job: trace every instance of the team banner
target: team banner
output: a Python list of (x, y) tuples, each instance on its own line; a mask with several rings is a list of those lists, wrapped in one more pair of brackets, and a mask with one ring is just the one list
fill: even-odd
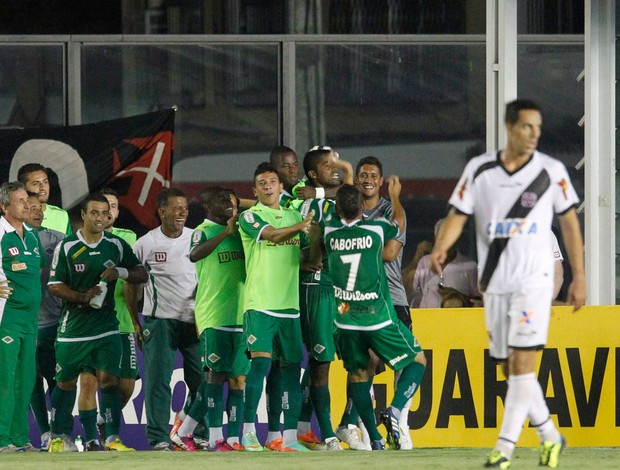
[(49, 169), (51, 188), (50, 203), (69, 210), (75, 206), (88, 194), (104, 187), (110, 187), (118, 192), (122, 210), (116, 224), (121, 227), (133, 229), (140, 234), (158, 225), (155, 207), (155, 196), (161, 189), (170, 186), (174, 137), (174, 109), (167, 109), (132, 117), (76, 126), (0, 129), (0, 182), (15, 180), (20, 166), (29, 163), (40, 163)]
[[(496, 441), (503, 414), (503, 401), (506, 391), (505, 378), (496, 363), (489, 358), (483, 309), (413, 309), (412, 314), (414, 332), (425, 351), (428, 363), (422, 385), (413, 401), (409, 422), (414, 447), (492, 447)], [(573, 314), (572, 307), (553, 307), (547, 346), (539, 355), (536, 372), (554, 421), (571, 446), (618, 446), (620, 442), (620, 349), (617, 342), (620, 337), (619, 306), (604, 307), (585, 307)], [(333, 419), (336, 423), (344, 405), (344, 390), (341, 386), (346, 376), (338, 362), (330, 374)], [(377, 375), (374, 382), (378, 409), (382, 409), (393, 395), (393, 376), (390, 372)], [(518, 445), (534, 447), (540, 445), (535, 430), (526, 423)]]

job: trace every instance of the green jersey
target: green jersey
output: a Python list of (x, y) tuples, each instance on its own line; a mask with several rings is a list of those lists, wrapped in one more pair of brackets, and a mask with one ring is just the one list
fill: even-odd
[[(315, 212), (314, 219), (319, 225), (322, 231), (324, 231), (326, 223), (331, 220), (335, 213), (335, 204), (334, 200), (321, 198), (322, 199), (308, 199), (304, 201), (299, 209), (302, 217), (305, 218), (312, 209)], [(323, 248), (324, 257), (323, 255), (323, 265), (321, 270), (316, 272), (300, 271), (300, 281), (305, 284), (317, 284), (331, 286), (332, 282), (329, 273), (329, 266), (327, 256)]]
[[(117, 266), (129, 269), (141, 264), (130, 247), (123, 239), (104, 231), (99, 242), (92, 244), (86, 243), (80, 231), (67, 237), (56, 248), (50, 274), (49, 285), (61, 283), (76, 291), (84, 292), (99, 283), (102, 273), (108, 268)], [(108, 286), (104, 302), (100, 309), (95, 309), (90, 306), (63, 301), (63, 305), (58, 332), (58, 341), (70, 341), (75, 338), (82, 340), (96, 339), (118, 332), (118, 322), (114, 308), (114, 282)]]
[(276, 229), (291, 226), (302, 221), (301, 215), (297, 211), (287, 208), (272, 209), (258, 202), (256, 205), (242, 213), (239, 221), (240, 233), (245, 255), (246, 273), (246, 281), (244, 305), (244, 311), (251, 310), (269, 311), (290, 309), (299, 310), (299, 278), (301, 238), (299, 234), (286, 241), (279, 243), (275, 243), (261, 238), (261, 233), (269, 225)]
[[(124, 297), (124, 282), (122, 279), (118, 279), (114, 291), (114, 299), (117, 318), (119, 322), (119, 333), (135, 333), (135, 328)], [(123, 239), (132, 249), (137, 239), (136, 233), (131, 230), (113, 227), (111, 233)]]
[(71, 223), (67, 211), (64, 210), (56, 206), (50, 204), (46, 204), (46, 208), (43, 213), (42, 227), (52, 229), (68, 235), (72, 234)]
[(2, 258), (2, 270), (0, 274), (0, 280), (8, 280), (13, 292), (7, 300), (0, 299), (0, 326), (9, 329), (29, 334), (36, 334), (38, 330), (38, 313), (41, 300), (41, 292), (40, 269), (45, 265), (45, 259), (37, 231), (23, 223), (23, 239), (3, 215), (0, 219), (0, 247)]
[(326, 226), (324, 238), (336, 300), (339, 304), (335, 322), (338, 328), (356, 330), (375, 330), (391, 324), (396, 315), (389, 292), (382, 254), (385, 241), (398, 235), (398, 228), (386, 220), (365, 221), (357, 220), (349, 225), (335, 218)]
[[(195, 303), (195, 319), (199, 335), (206, 328), (233, 326), (239, 326), (243, 324), (243, 294), (245, 279), (245, 262), (243, 248), (239, 233), (235, 233), (222, 240), (211, 254), (195, 263), (198, 282)], [(207, 219), (195, 229), (192, 238), (190, 250), (223, 232), (227, 227)]]

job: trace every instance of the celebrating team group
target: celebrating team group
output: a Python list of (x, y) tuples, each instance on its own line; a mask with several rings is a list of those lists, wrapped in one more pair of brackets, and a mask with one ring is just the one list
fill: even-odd
[[(28, 414), (31, 407), (42, 436), (41, 448), (51, 452), (74, 451), (72, 410), (77, 402), (86, 450), (133, 451), (121, 441), (121, 409), (131, 399), (138, 374), (136, 347), (143, 350), (147, 442), (153, 450), (279, 452), (342, 451), (344, 446), (356, 451), (412, 448), (408, 417), (411, 400), (421, 384), (426, 364), (424, 352), (414, 336), (407, 298), (400, 271), (407, 221), (399, 199), (401, 188), (398, 176), (384, 178), (381, 160), (371, 156), (360, 159), (355, 168), (326, 145), (314, 147), (303, 156), (303, 180), (297, 155), (289, 147), (279, 146), (255, 169), (252, 187), (256, 200), (240, 199), (232, 190), (210, 186), (199, 195), (207, 218), (193, 230), (187, 227), (188, 199), (179, 189), (163, 189), (156, 199), (161, 225), (136, 240), (136, 234), (113, 226), (119, 214), (117, 194), (108, 188), (87, 196), (81, 204), (82, 226), (73, 235), (66, 212), (49, 204), (49, 182), (45, 167), (32, 163), (20, 168), (17, 182), (4, 183), (0, 189), (2, 271), (0, 275), (0, 362), (8, 373), (0, 375), (0, 452), (37, 450), (28, 440)], [(440, 276), (449, 248), (456, 242), (468, 218), (475, 214), (480, 288), (483, 295), (492, 356), (502, 364), (509, 382), (500, 437), (484, 466), (506, 469), (526, 417), (541, 437), (540, 464), (555, 467), (565, 443), (554, 424), (534, 374), (535, 354), (546, 342), (550, 314), (553, 260), (549, 252), (552, 216), (558, 214), (573, 273), (568, 301), (578, 308), (586, 301), (582, 240), (574, 207), (579, 202), (562, 163), (536, 151), (542, 115), (534, 102), (518, 100), (508, 104), (506, 113), (507, 147), (472, 159), (468, 164), (450, 200), (450, 212), (438, 234), (431, 258), (433, 269)], [(331, 364), (338, 357), (349, 375), (345, 384), (347, 404), (339, 424), (333, 422), (328, 378)], [(372, 396), (373, 377), (387, 366), (394, 370), (394, 394), (388, 407), (378, 413), (385, 437), (379, 432)], [(171, 377), (179, 351), (189, 396), (170, 431)], [(268, 426), (267, 438), (259, 440), (255, 423), (262, 393), (266, 395)], [(491, 227), (518, 219), (520, 230), (499, 234)], [(48, 414), (43, 385), (45, 379), (51, 392), (51, 420)], [(385, 181), (390, 199), (379, 195)], [(308, 363), (301, 376), (305, 348)], [(314, 415), (319, 431), (310, 426)]]

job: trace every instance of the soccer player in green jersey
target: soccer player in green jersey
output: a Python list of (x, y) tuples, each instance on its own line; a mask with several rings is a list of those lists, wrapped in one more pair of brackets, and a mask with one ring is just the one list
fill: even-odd
[[(209, 426), (209, 451), (220, 451), (242, 450), (239, 440), (241, 420), (243, 416), (243, 395), (245, 379), (250, 366), (243, 337), (243, 291), (245, 280), (245, 262), (242, 245), (237, 226), (237, 205), (233, 203), (234, 193), (219, 187), (213, 187), (201, 193), (207, 218), (194, 231), (191, 244), (190, 260), (195, 263), (198, 280), (195, 311), (196, 323), (200, 338), (203, 369), (208, 370), (207, 381), (202, 383), (198, 392), (199, 397), (193, 405), (178, 432), (178, 438), (190, 448), (192, 438), (191, 433), (200, 419), (207, 413)], [(227, 380), (229, 385), (227, 405), (228, 417), (228, 439), (224, 438), (222, 429), (223, 405), (223, 385)]]
[(41, 299), (40, 269), (44, 266), (43, 251), (36, 231), (24, 224), (29, 215), (28, 195), (23, 184), (18, 182), (8, 182), (0, 186), (0, 208), (4, 214), (0, 217), (0, 250), (2, 258), (2, 268), (0, 277), (3, 281), (8, 280), (11, 290), (7, 291), (3, 287), (0, 304), (0, 362), (2, 370), (0, 374), (0, 452), (14, 452), (34, 449), (28, 438), (28, 410), (36, 375), (36, 365), (35, 358), (38, 323), (38, 312)]
[[(320, 443), (311, 431), (310, 423), (313, 408), (316, 414), (324, 445), (318, 448), (333, 451), (342, 450), (333, 430), (330, 415), (329, 372), (330, 364), (334, 359), (336, 350), (333, 338), (333, 324), (336, 307), (327, 259), (323, 257), (322, 268), (300, 272), (300, 306), (302, 335), (308, 352), (309, 360), (302, 382), (302, 390), (304, 401), (298, 425), (299, 440), (310, 445)], [(336, 191), (340, 184), (340, 172), (344, 173), (344, 183), (353, 184), (353, 171), (350, 163), (335, 157), (333, 150), (329, 147), (316, 147), (305, 154), (303, 165), (309, 185), (316, 189)], [(300, 209), (302, 216), (306, 216), (311, 211), (315, 212), (314, 218), (321, 230), (334, 213), (335, 201), (325, 198), (305, 199)]]
[[(339, 354), (349, 375), (351, 397), (369, 433), (373, 450), (384, 450), (384, 445), (377, 429), (369, 391), (370, 383), (367, 369), (370, 358), (369, 348), (395, 371), (402, 371), (391, 405), (382, 415), (382, 421), (387, 430), (388, 444), (396, 450), (401, 446), (398, 419), (402, 410), (417, 388), (415, 358), (422, 350), (412, 334), (398, 318), (390, 296), (383, 260), (384, 249), (404, 228), (404, 212), (401, 205), (395, 206), (394, 221), (380, 220), (369, 221), (362, 218), (363, 200), (361, 192), (355, 186), (345, 185), (339, 189), (336, 199), (336, 208), (341, 220), (335, 219), (326, 226), (324, 239), (338, 310), (335, 322), (336, 328), (335, 339)], [(391, 177), (388, 190), (393, 201), (400, 195), (400, 183), (397, 177)]]
[(38, 163), (28, 163), (18, 169), (17, 179), (25, 185), (27, 191), (37, 193), (43, 206), (43, 217), (42, 227), (49, 228), (70, 235), (72, 232), (70, 220), (67, 212), (59, 207), (49, 204), (48, 203), (50, 192), (50, 185), (48, 175), (48, 170), (42, 165)]
[[(147, 281), (146, 271), (126, 242), (104, 230), (109, 220), (109, 203), (105, 196), (96, 193), (86, 197), (81, 206), (81, 214), (84, 225), (77, 233), (66, 238), (56, 247), (49, 283), (50, 292), (64, 300), (56, 346), (57, 366), (57, 385), (52, 395), (52, 434), (54, 438), (50, 447), (50, 452), (75, 450), (70, 437), (73, 421), (71, 413), (75, 400), (77, 379), (82, 370), (95, 370), (101, 393), (101, 411), (105, 418), (106, 434), (105, 449), (121, 451), (132, 450), (124, 446), (118, 435), (120, 425), (121, 405), (119, 382), (122, 354), (118, 323), (114, 307), (114, 291), (115, 281), (120, 278), (130, 283), (142, 283)], [(89, 301), (101, 293), (101, 281), (109, 285), (102, 306), (94, 309)]]
[[(263, 388), (263, 381), (272, 363), (272, 358), (277, 358), (281, 369), (284, 418), (284, 430), (281, 450), (286, 451), (308, 450), (297, 441), (297, 423), (301, 398), (301, 390), (299, 385), (300, 365), (303, 356), (299, 314), (299, 292), (298, 288), (301, 246), (300, 233), (309, 233), (313, 224), (313, 211), (304, 219), (294, 210), (280, 207), (279, 201), (282, 184), (274, 167), (265, 162), (259, 165), (254, 174), (253, 191), (259, 202), (240, 216), (239, 228), (246, 260), (246, 283), (244, 303), (244, 334), (252, 359), (250, 371), (246, 379), (244, 421), (242, 439), (242, 444), (247, 451), (260, 451), (264, 450), (257, 437), (255, 427), (256, 412)], [(319, 245), (317, 236), (313, 247)]]
[[(127, 404), (133, 393), (138, 375), (136, 345), (134, 335), (141, 341), (141, 326), (138, 319), (138, 312), (134, 309), (129, 309), (124, 296), (124, 283), (123, 279), (117, 279), (114, 291), (114, 301), (116, 314), (119, 322), (119, 330), (122, 348), (122, 357), (121, 374), (119, 380), (119, 388), (121, 399), (121, 409)], [(85, 451), (96, 451), (101, 449), (97, 434), (97, 424), (101, 429), (101, 436), (105, 436), (104, 417), (96, 412), (96, 394), (98, 385), (95, 370), (84, 370), (80, 375), (80, 393), (78, 397), (78, 407), (80, 420), (84, 429)], [(108, 201), (110, 208), (108, 215), (109, 217), (105, 227), (105, 231), (121, 238), (131, 247), (135, 244), (137, 237), (134, 231), (113, 227), (120, 213), (118, 195), (113, 189), (105, 188), (99, 191)]]

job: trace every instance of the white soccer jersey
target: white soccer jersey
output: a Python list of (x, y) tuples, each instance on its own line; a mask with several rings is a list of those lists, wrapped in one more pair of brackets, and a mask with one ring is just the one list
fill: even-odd
[(532, 287), (553, 286), (554, 259), (551, 249), (551, 224), (554, 212), (562, 214), (579, 202), (564, 165), (560, 162), (536, 150), (529, 162), (513, 173), (507, 172), (500, 162), (499, 153), (488, 153), (472, 159), (467, 165), (449, 201), (450, 205), (463, 213), (475, 216), (480, 286), (483, 293), (508, 293)]
[(163, 319), (174, 319), (194, 324), (194, 305), (197, 280), (195, 266), (189, 259), (190, 242), (193, 230), (185, 227), (180, 237), (176, 238), (169, 238), (162, 232), (161, 227), (157, 227), (138, 239), (133, 248), (136, 255), (148, 272), (149, 280), (144, 289), (144, 302), (143, 315)]

